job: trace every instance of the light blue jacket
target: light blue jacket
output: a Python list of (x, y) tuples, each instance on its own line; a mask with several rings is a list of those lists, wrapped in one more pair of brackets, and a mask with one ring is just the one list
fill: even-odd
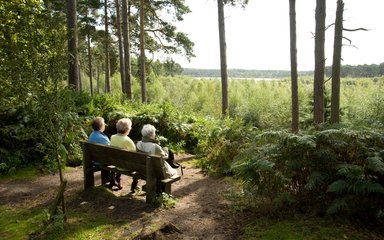
[(90, 135), (88, 139), (88, 142), (92, 143), (96, 143), (100, 144), (109, 145), (110, 143), (110, 141), (107, 136), (103, 133), (99, 131), (93, 131)]

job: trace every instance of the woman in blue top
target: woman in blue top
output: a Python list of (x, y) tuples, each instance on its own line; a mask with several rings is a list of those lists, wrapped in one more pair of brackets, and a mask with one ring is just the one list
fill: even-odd
[(103, 118), (101, 117), (97, 117), (93, 120), (92, 125), (93, 131), (90, 135), (87, 142), (94, 143), (109, 145), (110, 143), (110, 141), (108, 137), (103, 133), (105, 129), (105, 123)]
[[(105, 129), (105, 122), (103, 118), (101, 117), (97, 117), (93, 120), (92, 125), (93, 132), (89, 135), (88, 142), (93, 143), (103, 144), (106, 145), (110, 145), (110, 141), (109, 139), (103, 132)], [(102, 172), (107, 178), (109, 182), (106, 186), (109, 188), (111, 188), (118, 185), (115, 180), (115, 175), (113, 172), (102, 170)], [(94, 162), (95, 165), (98, 165), (100, 163)]]

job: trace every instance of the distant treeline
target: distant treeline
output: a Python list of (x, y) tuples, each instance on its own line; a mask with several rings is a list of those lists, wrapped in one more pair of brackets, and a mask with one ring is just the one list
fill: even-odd
[[(376, 77), (384, 75), (384, 63), (379, 64), (361, 65), (351, 66), (353, 65), (343, 65), (341, 68), (341, 77), (354, 77), (358, 78), (363, 77)], [(228, 74), (229, 78), (286, 78), (290, 77), (290, 71), (284, 70), (257, 70), (235, 69), (228, 69)], [(220, 78), (221, 74), (219, 69), (205, 69), (183, 68), (183, 75), (195, 77), (208, 78)], [(309, 76), (313, 75), (313, 71), (300, 71), (298, 76)], [(332, 67), (330, 66), (325, 68), (325, 73), (329, 78), (332, 74)]]

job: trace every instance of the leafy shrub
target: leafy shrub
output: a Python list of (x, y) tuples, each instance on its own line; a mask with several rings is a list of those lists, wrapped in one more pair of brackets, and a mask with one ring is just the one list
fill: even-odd
[(216, 121), (214, 126), (210, 126), (208, 134), (205, 141), (200, 147), (204, 150), (203, 154), (206, 156), (201, 160), (201, 165), (205, 171), (220, 175), (233, 175), (230, 167), (235, 157), (238, 153), (243, 144), (248, 141), (248, 135), (252, 127), (246, 127), (241, 119), (237, 119), (233, 120), (227, 118), (225, 119)]
[(47, 84), (45, 91), (31, 93), (28, 101), (19, 105), (15, 105), (8, 111), (2, 113), (2, 121), (0, 125), (1, 159), (1, 174), (7, 174), (15, 169), (29, 165), (35, 165), (42, 171), (57, 171), (57, 164), (54, 160), (59, 156), (63, 162), (69, 165), (74, 166), (81, 164), (81, 153), (79, 141), (86, 138), (85, 134), (82, 127), (82, 120), (76, 111), (78, 109), (77, 105), (82, 101), (81, 105), (87, 105), (88, 99), (81, 94), (76, 93), (60, 86), (56, 91), (53, 85)]
[(384, 165), (383, 158), (384, 138), (382, 133), (368, 130), (358, 131), (342, 129), (338, 130), (331, 129), (313, 134), (304, 134), (296, 135), (286, 132), (270, 131), (255, 135), (236, 157), (236, 161), (232, 166), (238, 177), (244, 181), (244, 186), (247, 191), (253, 192), (254, 196), (265, 196), (270, 198), (278, 209), (295, 206), (303, 211), (314, 210), (320, 213), (326, 211), (330, 214), (346, 214), (350, 216), (356, 216), (374, 218), (379, 216), (384, 209), (384, 204), (381, 200), (384, 195)]
[(167, 209), (174, 208), (176, 204), (176, 202), (175, 198), (171, 195), (164, 192), (163, 192), (155, 198), (154, 202), (154, 206), (157, 207), (163, 208)]

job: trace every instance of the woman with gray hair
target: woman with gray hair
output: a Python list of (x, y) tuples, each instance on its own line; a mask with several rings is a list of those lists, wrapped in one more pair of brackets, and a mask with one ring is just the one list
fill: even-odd
[[(125, 150), (132, 151), (136, 151), (136, 147), (134, 143), (128, 136), (130, 132), (132, 125), (132, 121), (128, 118), (121, 118), (116, 124), (117, 134), (111, 136), (110, 146), (115, 146)], [(122, 189), (121, 184), (121, 174), (117, 173), (115, 175), (115, 179), (117, 183), (118, 190)]]
[[(170, 177), (176, 175), (178, 170), (174, 169), (180, 167), (178, 166), (171, 166), (170, 164), (174, 165), (173, 164), (173, 156), (172, 152), (167, 149), (166, 147), (162, 148), (155, 139), (156, 133), (156, 129), (153, 125), (149, 124), (145, 124), (147, 125), (144, 125), (141, 132), (142, 134), (142, 140), (137, 143), (137, 150), (140, 151), (151, 154), (162, 156), (167, 160), (164, 162), (166, 170), (166, 174)], [(166, 161), (170, 159), (170, 162)]]
[(128, 118), (121, 118), (116, 124), (117, 134), (111, 136), (111, 145), (114, 146), (118, 147), (122, 149), (132, 151), (136, 151), (136, 147), (134, 143), (128, 136), (131, 130), (132, 125), (132, 121)]

